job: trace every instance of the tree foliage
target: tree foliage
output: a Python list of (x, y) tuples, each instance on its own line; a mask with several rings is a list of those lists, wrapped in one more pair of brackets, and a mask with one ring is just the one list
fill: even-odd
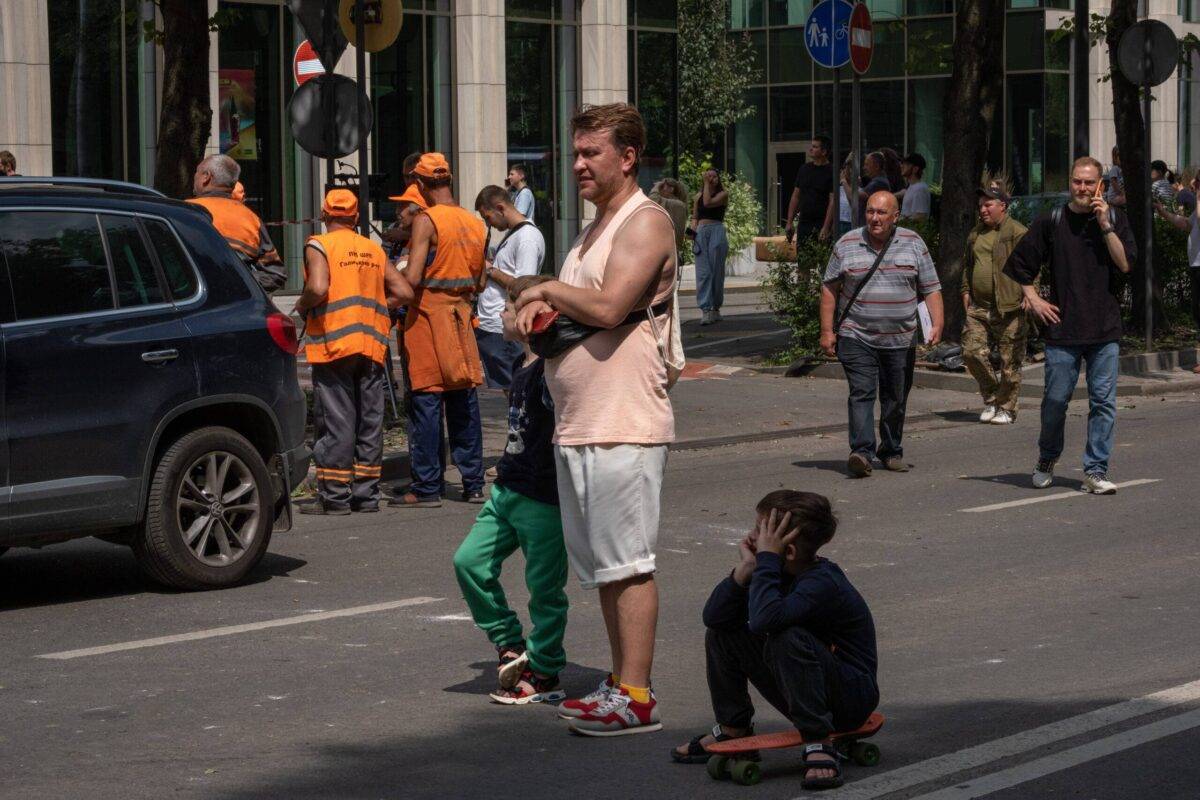
[(727, 0), (680, 0), (679, 5), (679, 131), (681, 152), (695, 154), (701, 153), (706, 137), (754, 114), (754, 109), (746, 104), (745, 97), (748, 86), (756, 80), (755, 53), (748, 34), (726, 34)]

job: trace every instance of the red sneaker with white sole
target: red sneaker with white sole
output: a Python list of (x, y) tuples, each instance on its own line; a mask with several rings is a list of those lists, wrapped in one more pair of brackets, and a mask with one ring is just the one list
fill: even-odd
[(558, 707), (558, 714), (560, 718), (571, 719), (580, 717), (596, 708), (601, 703), (606, 700), (615, 687), (611, 672), (602, 683), (592, 692), (580, 698), (564, 700)]
[(651, 692), (649, 702), (642, 703), (635, 700), (618, 686), (610, 692), (608, 698), (582, 716), (570, 719), (568, 725), (572, 732), (587, 736), (606, 737), (651, 732), (661, 730), (662, 724), (658, 713), (656, 699)]

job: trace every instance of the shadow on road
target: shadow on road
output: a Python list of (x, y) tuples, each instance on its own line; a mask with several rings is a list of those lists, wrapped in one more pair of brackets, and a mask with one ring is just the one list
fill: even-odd
[[(95, 541), (81, 541), (43, 549), (17, 548), (8, 551), (0, 560), (0, 611), (28, 608), (145, 593), (172, 594), (177, 593), (154, 583), (142, 575), (129, 548)], [(250, 585), (285, 576), (306, 565), (307, 561), (268, 552), (260, 563), (240, 585)]]
[[(607, 670), (593, 668), (574, 663), (569, 661), (560, 675), (562, 687), (570, 697), (577, 697), (592, 691), (608, 674)], [(496, 661), (483, 661), (470, 664), (470, 668), (480, 670), (480, 674), (471, 680), (452, 685), (444, 688), (444, 692), (478, 695), (486, 702), (488, 694), (497, 688)]]
[[(1003, 484), (1027, 490), (1032, 489), (1031, 478), (1031, 472), (1011, 473), (989, 476), (969, 476), (963, 479), (968, 480)], [(1056, 490), (1066, 489), (1081, 490), (1083, 485), (1081, 480), (1056, 476), (1050, 490)]]
[(792, 466), (798, 467), (804, 469), (813, 469), (827, 471), (837, 473), (848, 479), (855, 479), (847, 473), (846, 459), (840, 459), (838, 460), (805, 460), (792, 462)]

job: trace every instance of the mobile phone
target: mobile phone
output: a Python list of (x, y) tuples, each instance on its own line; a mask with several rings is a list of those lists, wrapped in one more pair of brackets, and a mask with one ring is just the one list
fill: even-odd
[(551, 310), (537, 314), (534, 319), (531, 329), (531, 333), (540, 334), (546, 332), (554, 322), (559, 315), (558, 311)]
[(1103, 181), (1099, 181), (1097, 185), (1094, 195), (1094, 199), (1101, 199), (1103, 196)]

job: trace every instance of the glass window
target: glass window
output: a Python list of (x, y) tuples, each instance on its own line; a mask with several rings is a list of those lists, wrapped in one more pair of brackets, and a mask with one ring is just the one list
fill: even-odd
[(141, 25), (136, 13), (126, 13), (124, 0), (48, 0), (46, 7), (49, 37), (51, 130), (53, 173), (59, 175), (138, 181), (140, 177), (140, 156), (138, 52), (141, 45)]
[(884, 77), (903, 77), (905, 67), (905, 24), (900, 21), (887, 19), (873, 22), (873, 31), (874, 45), (871, 64), (865, 77), (871, 78)]
[[(838, 110), (839, 126), (838, 157), (834, 162), (840, 164), (851, 150), (852, 120), (851, 87), (848, 81), (842, 81), (839, 90), (839, 103)], [(832, 84), (816, 84), (814, 92), (814, 134), (832, 137), (833, 105)]]
[(1200, 0), (1180, 0), (1180, 13), (1186, 22), (1193, 22), (1200, 21)]
[(636, 0), (636, 3), (630, 1), (629, 6), (636, 6), (636, 17), (631, 13), (628, 19), (628, 25), (673, 28), (677, 28), (677, 0)]
[(812, 126), (812, 87), (808, 85), (800, 86), (772, 87), (770, 91), (771, 131), (770, 141), (802, 141), (811, 139), (813, 135)]
[[(766, 88), (752, 88), (747, 91), (746, 104), (753, 109), (753, 113), (733, 126), (729, 156), (732, 162), (726, 166), (729, 171), (738, 173), (755, 188), (761, 207), (767, 209), (767, 173), (766, 166), (767, 118), (767, 105)], [(694, 193), (700, 187), (688, 187)]]
[(767, 40), (767, 31), (754, 31), (746, 34), (730, 34), (734, 37), (744, 37), (750, 43), (753, 54), (753, 66), (754, 76), (752, 80), (756, 83), (764, 82), (768, 79), (767, 70), (768, 61)]
[(873, 20), (888, 19), (899, 19), (904, 15), (903, 0), (866, 0), (866, 3), (871, 13)]
[[(904, 116), (905, 94), (904, 81), (865, 81), (861, 85), (863, 151), (868, 152), (885, 147), (890, 147), (902, 155), (905, 144)], [(873, 113), (872, 109), (888, 109), (892, 113)]]
[(101, 221), (108, 247), (109, 256), (112, 261), (119, 307), (140, 306), (165, 302), (165, 297), (136, 221), (133, 217), (102, 215)]
[(1047, 192), (1063, 191), (1067, 190), (1070, 167), (1070, 145), (1071, 141), (1069, 101), (1070, 93), (1068, 74), (1057, 73), (1046, 74), (1044, 127), (1045, 126), (1045, 174), (1043, 190)]
[(171, 295), (174, 300), (186, 300), (196, 293), (198, 286), (194, 272), (177, 239), (166, 223), (159, 220), (142, 218), (143, 225), (151, 244), (157, 255)]
[(113, 309), (112, 284), (97, 219), (94, 214), (77, 212), (36, 211), (0, 213), (0, 248), (5, 252), (17, 320), (25, 320)]
[(639, 182), (644, 186), (651, 186), (665, 171), (674, 146), (673, 135), (676, 123), (676, 33), (636, 31), (636, 70), (630, 75), (636, 75), (635, 102), (646, 124), (647, 144), (639, 173)]
[(1007, 81), (1009, 149), (1008, 169), (1016, 195), (1039, 194), (1044, 191), (1044, 138), (1043, 76), (1039, 74), (1010, 76)]
[(770, 26), (804, 26), (813, 4), (810, 0), (768, 0)]
[(953, 17), (911, 20), (908, 24), (908, 73), (914, 75), (927, 75), (948, 74), (952, 71), (953, 61)]
[(1057, 70), (1070, 71), (1071, 36), (1063, 36), (1054, 42), (1055, 31), (1046, 31), (1045, 36), (1045, 47), (1046, 69), (1051, 70)]
[(732, 0), (729, 4), (729, 28), (736, 29), (762, 27), (766, 25), (765, 0)]
[(554, 13), (555, 0), (509, 0), (504, 3), (506, 17), (514, 17), (550, 20)]
[(934, 78), (908, 81), (908, 149), (919, 153), (926, 158), (927, 166), (924, 176), (929, 184), (940, 184), (943, 158), (943, 141), (944, 97), (949, 85), (949, 78)]
[(1200, 55), (1191, 52), (1187, 66), (1180, 69), (1179, 92), (1179, 140), (1180, 144), (1178, 159), (1180, 167), (1186, 169), (1194, 169), (1200, 162), (1200, 79)]
[(1008, 13), (1006, 23), (1006, 64), (1008, 70), (1039, 70), (1043, 68), (1044, 58), (1042, 44), (1045, 38), (1044, 15), (1040, 12), (1034, 13)]
[[(804, 41), (804, 32), (802, 27), (770, 31), (770, 83), (794, 83), (811, 81), (812, 76), (812, 61), (807, 52)], [(756, 66), (761, 70), (763, 63), (757, 61)]]
[(954, 9), (954, 5), (953, 0), (907, 0), (907, 14), (911, 16), (945, 14), (953, 13)]

